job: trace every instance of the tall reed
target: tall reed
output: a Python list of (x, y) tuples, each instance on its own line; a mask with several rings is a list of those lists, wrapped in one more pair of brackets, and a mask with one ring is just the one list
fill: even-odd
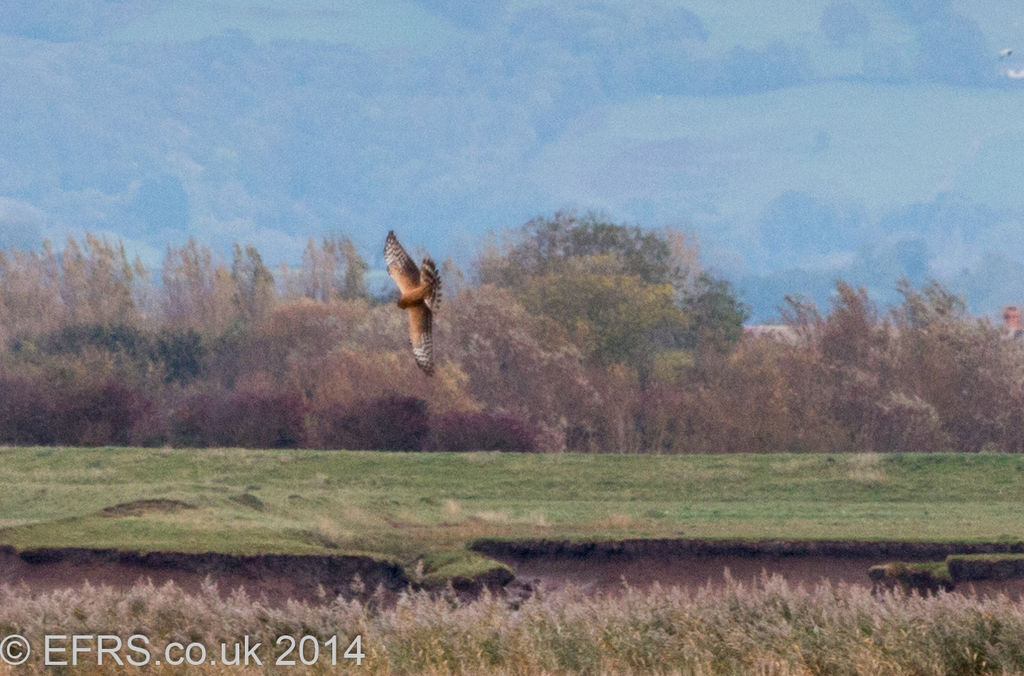
[[(145, 635), (152, 655), (147, 673), (181, 673), (181, 667), (155, 663), (169, 643), (203, 643), (210, 659), (220, 660), (219, 643), (259, 642), (261, 664), (247, 667), (205, 664), (189, 668), (188, 673), (333, 673), (340, 669), (354, 673), (389, 674), (482, 673), (517, 674), (550, 673), (974, 674), (1024, 672), (1024, 606), (1004, 596), (981, 598), (955, 593), (923, 597), (892, 592), (874, 594), (867, 588), (849, 585), (796, 586), (779, 577), (765, 577), (752, 584), (731, 580), (713, 589), (623, 588), (613, 593), (589, 595), (572, 588), (551, 595), (541, 592), (519, 603), (490, 593), (472, 601), (460, 601), (454, 595), (415, 593), (388, 600), (378, 595), (364, 602), (324, 598), (322, 603), (289, 603), (273, 606), (240, 592), (222, 594), (212, 582), (191, 594), (174, 585), (139, 584), (128, 589), (88, 587), (43, 593), (7, 586), (0, 589), (0, 637), (16, 633), (27, 637), (34, 651), (17, 673), (51, 673), (42, 665), (44, 635)], [(118, 665), (108, 656), (101, 668), (94, 653), (81, 654), (79, 673), (141, 673), (131, 664)], [(303, 667), (297, 649), (287, 656), (298, 664), (296, 670), (273, 665), (274, 657), (291, 643), (283, 635), (308, 638), (304, 656), (314, 664)], [(361, 636), (362, 666), (342, 655), (356, 635)], [(333, 635), (338, 666), (332, 666), (328, 646)], [(56, 658), (70, 659), (70, 642), (65, 651)]]

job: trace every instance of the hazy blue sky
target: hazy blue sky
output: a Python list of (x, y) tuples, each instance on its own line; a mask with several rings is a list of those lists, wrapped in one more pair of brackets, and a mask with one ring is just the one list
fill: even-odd
[(223, 0), (4, 0), (0, 20), (0, 246), (29, 246), (89, 230), (120, 236), (151, 265), (159, 266), (165, 247), (193, 236), (225, 253), (233, 240), (255, 244), (270, 262), (298, 262), (308, 236), (349, 234), (372, 264), (379, 265), (382, 236), (392, 227), (410, 244), (467, 265), (487, 234), (560, 209), (598, 210), (620, 223), (691, 230), (701, 245), (704, 262), (736, 283), (760, 320), (771, 319), (785, 293), (805, 294), (825, 304), (837, 276), (868, 287), (879, 300), (891, 301), (897, 278), (938, 279), (966, 297), (972, 310), (994, 314), (1003, 303), (1024, 303), (1024, 192), (1021, 188), (1024, 126), (1024, 7), (1019, 0), (860, 0), (763, 2), (730, 0), (643, 2)]

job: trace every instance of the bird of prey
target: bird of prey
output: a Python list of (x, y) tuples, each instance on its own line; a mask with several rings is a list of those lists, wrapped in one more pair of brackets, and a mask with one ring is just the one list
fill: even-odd
[(441, 281), (434, 262), (428, 255), (418, 268), (397, 239), (393, 231), (389, 231), (384, 248), (384, 258), (390, 275), (395, 282), (401, 294), (397, 304), (408, 311), (410, 340), (415, 361), (425, 374), (432, 375), (434, 370), (432, 332), (432, 317), (439, 307), (441, 296)]

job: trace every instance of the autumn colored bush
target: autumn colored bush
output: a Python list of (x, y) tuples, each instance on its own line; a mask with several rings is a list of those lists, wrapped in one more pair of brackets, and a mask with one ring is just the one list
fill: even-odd
[(313, 413), (313, 427), (317, 445), (322, 448), (351, 449), (370, 449), (390, 451), (423, 451), (430, 432), (430, 424), (425, 401), (412, 397), (390, 395), (385, 397), (361, 401), (348, 406), (337, 404)]
[(802, 450), (794, 437), (789, 408), (785, 399), (785, 379), (762, 345), (750, 344), (741, 347), (737, 354), (691, 381), (658, 384), (645, 391), (642, 399), (646, 451), (673, 453), (707, 453), (740, 452), (755, 453)]
[(151, 414), (153, 403), (145, 392), (121, 381), (108, 379), (92, 382), (87, 381), (69, 388), (56, 388), (51, 393), (52, 408), (53, 440), (57, 444), (88, 446), (107, 445), (128, 445), (142, 441), (133, 434), (136, 424)]
[(205, 447), (210, 445), (214, 435), (213, 428), (215, 422), (211, 417), (215, 395), (205, 391), (186, 392), (175, 392), (169, 399), (167, 406), (168, 433), (171, 444), (181, 447)]
[(1020, 383), (1024, 372), (1021, 345), (1005, 338), (997, 328), (967, 314), (962, 301), (936, 282), (917, 289), (901, 284), (905, 302), (883, 314), (862, 291), (839, 282), (831, 313), (821, 317), (814, 308), (797, 308), (791, 315), (798, 340), (797, 351), (782, 362), (782, 369), (788, 380), (801, 384), (806, 410), (814, 409), (820, 426), (840, 428), (844, 434), (830, 445), (833, 450), (858, 449), (893, 451), (979, 450), (986, 448), (1020, 452), (1024, 395)]
[(898, 339), (894, 356), (894, 380), (900, 382), (905, 391), (925, 402), (932, 408), (938, 426), (952, 448), (968, 451), (978, 451), (988, 446), (1007, 450), (1020, 450), (1021, 412), (1024, 408), (1024, 394), (1020, 385), (1024, 370), (1020, 345), (1015, 341), (1006, 339), (997, 328), (968, 315), (962, 301), (937, 284), (929, 284), (919, 290), (904, 285), (901, 289), (906, 301), (894, 311)]
[(442, 451), (507, 451), (532, 452), (536, 450), (536, 434), (527, 423), (513, 416), (480, 412), (449, 412), (431, 422), (430, 436), (427, 446), (429, 450)]
[(46, 383), (36, 378), (14, 375), (0, 376), (0, 443), (14, 445), (42, 445), (55, 443), (54, 415), (53, 406)]
[(212, 418), (216, 423), (212, 438), (214, 445), (227, 446), (239, 446), (251, 448), (293, 448), (303, 446), (305, 442), (305, 432), (304, 423), (306, 408), (302, 398), (294, 392), (241, 387), (222, 398), (215, 399), (212, 406)]
[(69, 382), (58, 386), (41, 376), (32, 377), (22, 376), (5, 376), (0, 379), (0, 442), (10, 444), (59, 444), (85, 446), (157, 443), (162, 439), (158, 426), (154, 428), (155, 409), (153, 400), (140, 388), (115, 379), (101, 378)]
[(560, 213), (512, 231), (503, 246), (487, 247), (476, 262), (476, 282), (449, 263), (444, 266), (445, 297), (433, 324), (438, 366), (433, 378), (418, 371), (409, 353), (408, 321), (387, 292), (372, 296), (365, 280), (366, 264), (345, 237), (308, 243), (301, 266), (270, 268), (255, 247), (238, 245), (225, 261), (194, 240), (167, 252), (158, 286), (141, 263), (129, 261), (121, 244), (91, 235), (34, 252), (0, 252), (0, 440), (7, 443), (231, 445), (405, 450), (486, 448), (560, 452), (671, 453), (988, 450), (1024, 453), (1024, 345), (966, 311), (963, 301), (938, 284), (902, 285), (903, 303), (880, 309), (865, 291), (840, 281), (827, 309), (794, 300), (784, 310), (785, 332), (745, 336), (746, 309), (728, 282), (701, 271), (694, 244), (681, 233), (618, 225), (598, 216)]
[(169, 412), (169, 434), (172, 443), (178, 446), (234, 446), (252, 448), (292, 448), (304, 446), (306, 441), (305, 419), (306, 407), (301, 397), (294, 393), (285, 391), (280, 392), (258, 387), (244, 387), (237, 390), (223, 390), (201, 391), (179, 394)]
[(495, 287), (483, 286), (465, 292), (459, 297), (460, 312), (449, 319), (450, 325), (446, 331), (451, 357), (459, 363), (468, 381), (466, 388), (470, 396), (487, 409), (506, 412), (525, 421), (538, 430), (537, 449), (544, 451), (599, 451), (604, 445), (599, 433), (603, 426), (600, 390), (580, 350), (546, 321), (528, 313), (509, 292)]

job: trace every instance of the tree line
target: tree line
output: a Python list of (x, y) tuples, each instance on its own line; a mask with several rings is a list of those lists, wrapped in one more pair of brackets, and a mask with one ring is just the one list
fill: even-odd
[(58, 251), (48, 242), (38, 251), (0, 251), (0, 443), (17, 444), (359, 448), (394, 450), (473, 450), (682, 453), (687, 452), (1023, 450), (1024, 392), (1019, 344), (1004, 339), (998, 329), (967, 314), (961, 301), (937, 284), (900, 288), (905, 302), (883, 312), (861, 291), (840, 282), (828, 311), (791, 298), (784, 311), (788, 329), (776, 335), (743, 335), (747, 311), (728, 281), (701, 269), (696, 244), (681, 233), (620, 225), (591, 214), (560, 213), (531, 221), (482, 247), (468, 273), (445, 264), (446, 301), (433, 326), (440, 361), (433, 379), (420, 374), (408, 353), (406, 319), (390, 297), (367, 289), (368, 264), (344, 236), (308, 241), (301, 266), (270, 268), (252, 246), (236, 245), (228, 262), (194, 240), (167, 250), (158, 279), (139, 261), (129, 261), (122, 244), (89, 234)]

